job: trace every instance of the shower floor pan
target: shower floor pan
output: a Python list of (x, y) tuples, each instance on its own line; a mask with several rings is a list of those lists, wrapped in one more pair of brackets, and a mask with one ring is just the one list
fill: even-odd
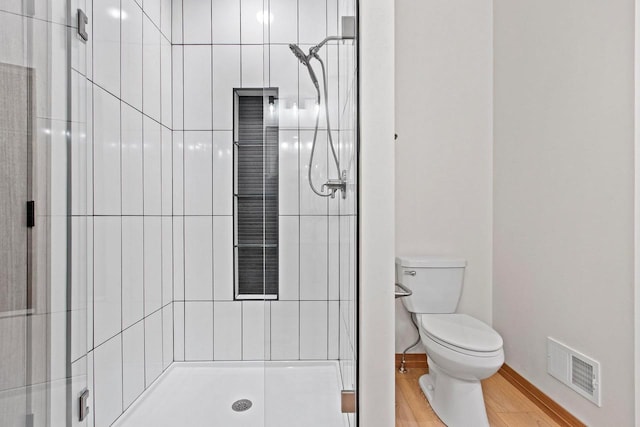
[[(340, 376), (337, 362), (176, 362), (146, 391), (123, 414), (113, 425), (117, 427), (284, 427), (348, 427), (348, 418), (340, 412)], [(247, 402), (234, 403), (245, 399), (252, 403), (247, 410)]]

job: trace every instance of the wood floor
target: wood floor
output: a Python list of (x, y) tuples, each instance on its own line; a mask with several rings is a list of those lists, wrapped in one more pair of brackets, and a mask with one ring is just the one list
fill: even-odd
[[(548, 427), (561, 426), (545, 413), (498, 373), (490, 378), (482, 382), (482, 386), (490, 425), (494, 427)], [(438, 418), (429, 405), (418, 384), (418, 378), (427, 372), (427, 368), (409, 368), (407, 374), (401, 374), (396, 371), (396, 427), (426, 427), (445, 426)]]

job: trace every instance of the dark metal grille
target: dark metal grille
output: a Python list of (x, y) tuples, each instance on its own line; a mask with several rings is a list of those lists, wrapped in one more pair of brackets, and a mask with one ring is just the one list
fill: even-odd
[(275, 298), (278, 292), (278, 126), (272, 123), (266, 124), (264, 118), (265, 100), (263, 96), (242, 95), (241, 90), (236, 91), (236, 140), (234, 144), (235, 176), (234, 212), (235, 216), (235, 256), (237, 292), (238, 297), (268, 295)]

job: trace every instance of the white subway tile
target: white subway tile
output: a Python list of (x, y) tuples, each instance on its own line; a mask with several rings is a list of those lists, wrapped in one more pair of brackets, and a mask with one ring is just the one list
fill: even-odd
[(158, 311), (145, 318), (144, 322), (145, 324), (145, 383), (147, 388), (162, 372), (163, 368), (162, 324), (162, 312)]
[(145, 12), (151, 19), (155, 26), (160, 27), (161, 23), (161, 5), (159, 0), (143, 0), (143, 8)]
[(233, 251), (233, 216), (213, 216), (213, 240), (214, 244), (213, 253), (214, 267), (213, 265), (214, 283), (214, 300), (219, 301), (232, 301), (234, 292)]
[(271, 360), (299, 360), (299, 349), (299, 302), (295, 301), (275, 301), (271, 303)]
[(185, 207), (183, 212), (187, 215), (211, 215), (213, 210), (213, 205), (212, 201), (213, 193), (213, 153), (212, 132), (196, 131), (184, 131), (184, 201)]
[(143, 54), (142, 11), (134, 0), (122, 0), (122, 16), (127, 18), (122, 20), (122, 62), (121, 66), (122, 86), (122, 99), (136, 108), (141, 111), (142, 109), (143, 75)]
[(172, 0), (172, 18), (171, 29), (172, 35), (171, 39), (173, 44), (179, 44), (183, 43), (183, 21), (182, 23), (183, 0)]
[(161, 9), (160, 13), (161, 17), (161, 21), (160, 25), (161, 31), (170, 42), (172, 39), (172, 3), (176, 0), (161, 0)]
[[(298, 129), (298, 116), (299, 112), (298, 97), (298, 66), (299, 62), (291, 52), (288, 46), (282, 45), (270, 45), (269, 82), (269, 86), (278, 88), (279, 125), (281, 129)], [(303, 79), (308, 79), (307, 75), (300, 74)]]
[(212, 50), (211, 46), (184, 46), (183, 50), (184, 60), (184, 128), (190, 130), (212, 130), (212, 95), (213, 91), (212, 84)]
[(173, 338), (174, 340), (173, 321), (173, 304), (169, 304), (162, 308), (162, 332), (163, 354), (162, 358), (163, 364), (163, 369), (165, 369), (174, 361), (174, 345)]
[(148, 216), (144, 218), (144, 311), (146, 316), (160, 308), (162, 304), (162, 226), (160, 217)]
[(297, 130), (281, 130), (279, 133), (279, 209), (280, 215), (299, 215), (299, 187), (300, 183), (299, 174), (299, 139)]
[(213, 273), (212, 269), (213, 257), (213, 226), (211, 217), (185, 217), (184, 221), (185, 231), (185, 300), (213, 300)]
[(270, 326), (271, 322), (270, 307), (271, 302), (259, 301), (242, 301), (242, 360), (270, 360)]
[(173, 222), (171, 217), (161, 217), (162, 227), (162, 305), (165, 306), (173, 300)]
[(213, 138), (213, 215), (233, 215), (233, 210), (232, 206), (233, 200), (233, 138), (232, 131), (213, 131)]
[(172, 48), (170, 43), (163, 37), (161, 39), (161, 74), (160, 78), (161, 82), (161, 91), (160, 95), (161, 103), (161, 123), (168, 128), (172, 128), (172, 110), (173, 106), (172, 95)]
[(182, 0), (183, 6), (183, 28), (184, 44), (211, 44), (212, 22), (211, 1), (193, 0)]
[(263, 45), (241, 45), (242, 87), (247, 88), (257, 88), (264, 87), (265, 78), (268, 71), (268, 58), (269, 46)]
[(340, 217), (336, 216), (329, 216), (328, 219), (328, 300), (339, 300), (340, 282), (340, 258), (341, 254), (340, 249)]
[(174, 301), (184, 300), (184, 276), (185, 272), (184, 267), (184, 258), (185, 254), (184, 247), (184, 217), (173, 217), (173, 267), (173, 277)]
[(174, 305), (173, 322), (174, 344), (174, 361), (185, 361), (185, 349), (184, 347), (185, 343), (184, 339), (185, 327), (184, 320), (185, 322), (185, 302), (176, 302)]
[(123, 409), (128, 408), (133, 402), (145, 389), (145, 357), (144, 322), (139, 322), (122, 332), (123, 373)]
[(326, 0), (315, 0), (311, 1), (299, 1), (299, 21), (298, 25), (299, 33), (299, 39), (300, 43), (311, 44), (316, 44), (323, 40), (327, 35), (326, 30), (326, 24), (327, 5)]
[(265, 9), (267, 9), (264, 0), (241, 0), (241, 44), (259, 44), (266, 43), (265, 35), (268, 35), (268, 18), (265, 22), (263, 18)]
[[(270, 10), (274, 17), (270, 27), (270, 43), (284, 43), (286, 44), (298, 42), (297, 28), (298, 24), (298, 0), (270, 0)], [(320, 43), (319, 39), (316, 43)]]
[(185, 303), (185, 360), (189, 361), (206, 360), (213, 360), (213, 301), (208, 302), (189, 302)]
[(242, 360), (242, 303), (238, 301), (220, 302), (216, 301), (214, 304), (214, 360)]
[(161, 209), (162, 215), (172, 215), (173, 193), (173, 174), (172, 167), (173, 161), (172, 144), (172, 131), (169, 129), (163, 126), (161, 132), (161, 184)]
[(212, 0), (212, 7), (213, 44), (240, 44), (240, 0)]
[(126, 328), (143, 318), (144, 296), (144, 257), (143, 259), (144, 248), (143, 217), (122, 217), (122, 314), (123, 328)]
[(300, 260), (299, 253), (300, 249), (299, 242), (299, 216), (279, 216), (279, 300), (299, 300), (299, 264)]
[[(309, 177), (309, 171), (314, 132), (307, 130), (299, 132), (300, 138), (300, 167), (299, 171), (300, 199), (300, 213), (303, 215), (327, 215), (328, 211), (328, 202), (326, 197), (317, 196), (310, 186)], [(327, 144), (327, 135), (326, 131), (319, 131), (316, 138), (316, 146), (311, 167), (311, 179), (315, 189), (323, 194), (327, 192), (322, 190), (322, 185), (328, 181), (327, 166), (328, 157)], [(335, 169), (331, 168), (331, 176), (335, 178)]]
[(93, 152), (94, 184), (94, 211), (96, 215), (120, 215), (121, 211), (120, 170), (120, 102), (116, 98), (94, 85), (94, 148)]
[(88, 252), (88, 222), (86, 216), (71, 217), (72, 234), (71, 235), (72, 240), (71, 247), (71, 333), (70, 337), (71, 341), (71, 360), (76, 360), (86, 353), (87, 343), (87, 331), (89, 324), (87, 321), (87, 315), (88, 301), (87, 297), (88, 275), (88, 258), (90, 255)]
[(241, 82), (240, 59), (240, 46), (236, 45), (213, 45), (213, 129), (218, 130), (233, 130), (233, 89), (239, 87)]
[(327, 300), (328, 295), (327, 280), (327, 272), (328, 268), (327, 259), (327, 216), (302, 216), (300, 219), (300, 300)]
[(120, 28), (121, 21), (120, 16), (120, 0), (103, 0), (95, 4), (93, 10), (93, 18), (92, 22), (93, 26), (92, 40), (93, 48), (93, 72), (94, 82), (117, 96), (120, 94)]
[(172, 182), (173, 198), (173, 205), (172, 207), (174, 215), (184, 215), (184, 141), (183, 143), (184, 135), (183, 131), (174, 131), (172, 140), (173, 148), (173, 159), (172, 168), (173, 178)]
[(161, 101), (160, 97), (161, 91), (161, 37), (160, 32), (145, 14), (143, 17), (143, 112), (158, 121), (161, 121)]
[(328, 301), (329, 308), (328, 315), (328, 360), (335, 360), (339, 358), (339, 339), (340, 341), (339, 332), (340, 317), (339, 308), (339, 301)]
[(184, 64), (183, 59), (183, 45), (173, 45), (172, 49), (172, 124), (174, 130), (184, 130), (184, 116), (183, 111), (184, 101), (184, 87), (183, 68)]
[(143, 147), (144, 165), (143, 169), (144, 173), (144, 215), (161, 215), (161, 203), (162, 193), (161, 188), (162, 170), (162, 157), (161, 128), (160, 124), (146, 116), (143, 121)]
[(109, 427), (122, 412), (122, 378), (123, 372), (121, 346), (121, 335), (117, 335), (102, 345), (96, 348), (94, 352), (94, 376), (95, 382), (93, 390), (94, 401), (99, 403), (94, 406), (95, 427)]
[(121, 112), (122, 116), (121, 167), (122, 167), (122, 215), (143, 215), (143, 117), (141, 113), (122, 102)]
[(94, 326), (94, 337), (96, 346), (120, 332), (121, 328), (121, 217), (94, 217)]
[(300, 358), (310, 360), (326, 360), (328, 355), (328, 305), (327, 301), (300, 301)]

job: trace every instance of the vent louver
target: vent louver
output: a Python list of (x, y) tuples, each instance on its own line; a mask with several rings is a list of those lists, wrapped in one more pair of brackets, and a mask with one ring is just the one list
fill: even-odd
[(578, 393), (598, 406), (601, 406), (600, 395), (600, 364), (596, 361), (557, 341), (548, 337), (547, 356), (547, 367), (548, 373)]

